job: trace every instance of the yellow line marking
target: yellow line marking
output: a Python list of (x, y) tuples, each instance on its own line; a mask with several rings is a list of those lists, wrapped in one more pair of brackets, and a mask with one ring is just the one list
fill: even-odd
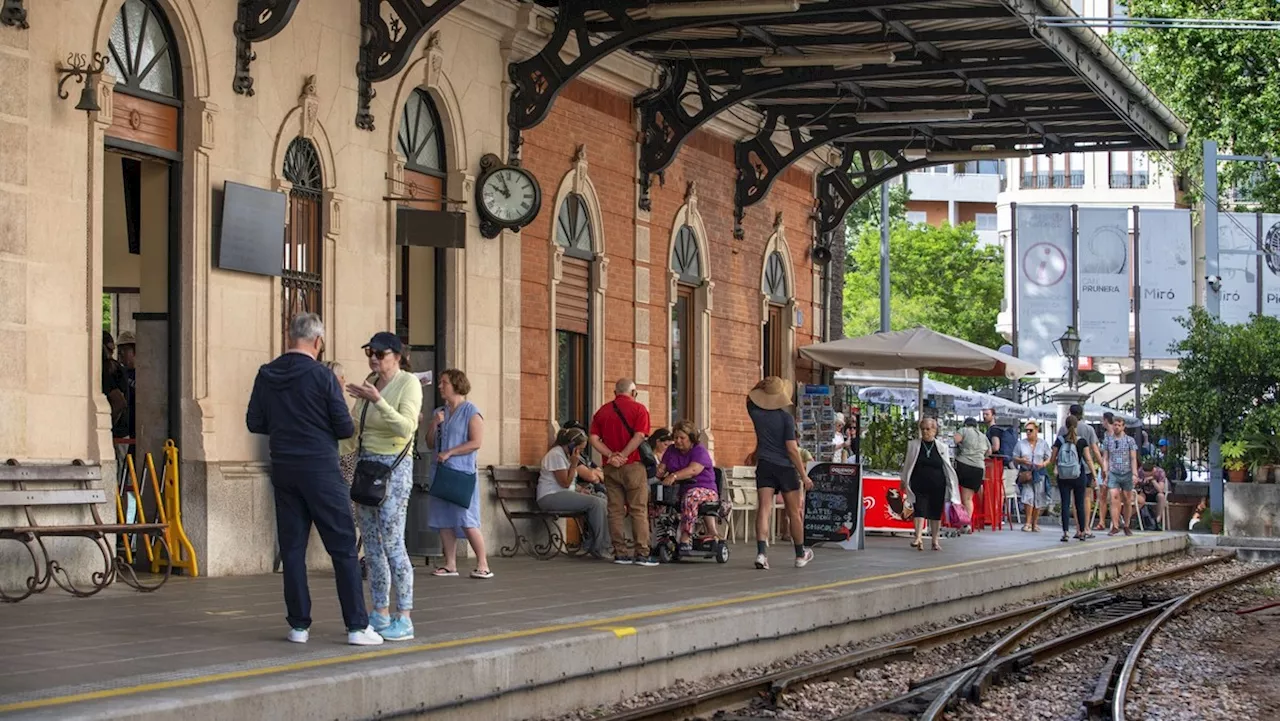
[(621, 638), (636, 635), (637, 631), (635, 627), (619, 626), (603, 626), (601, 627), (593, 627), (592, 630), (609, 631), (613, 633), (617, 638)]
[[(520, 639), (560, 632), (586, 629), (693, 612), (835, 589), (929, 573), (966, 568), (995, 561), (1006, 561), (1058, 553), (1061, 549), (1057, 547), (1003, 556), (978, 559), (943, 566), (908, 570), (797, 588), (787, 589), (647, 611), (630, 613), (608, 618), (563, 623), (514, 631), (408, 646), (403, 646), (257, 668), (87, 692), (0, 705), (0, 713), (49, 707), (132, 695), (325, 667), (357, 661), (384, 659), (392, 657), (471, 645)], [(1093, 549), (1124, 543), (1124, 538), (1094, 544)]]

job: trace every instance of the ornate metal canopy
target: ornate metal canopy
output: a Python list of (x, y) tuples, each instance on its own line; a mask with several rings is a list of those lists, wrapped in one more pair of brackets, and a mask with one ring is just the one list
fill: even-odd
[(660, 85), (635, 99), (641, 114), (643, 138), (638, 170), (645, 204), (650, 176), (669, 167), (686, 138), (720, 112), (734, 113), (760, 128), (758, 134), (737, 144), (736, 213), (762, 199), (774, 181), (797, 160), (825, 146), (839, 151), (835, 169), (822, 175), (819, 190), (820, 231), (834, 231), (855, 199), (888, 178), (917, 167), (1028, 147), (1036, 153), (1181, 147), (1187, 127), (1163, 106), (1091, 29), (1048, 27), (1038, 18), (1071, 13), (1063, 0), (775, 0), (708, 3), (688, 0), (541, 0), (539, 4), (556, 9), (556, 27), (543, 51), (509, 68), (515, 88), (509, 120), (513, 138), (540, 122), (565, 84), (610, 53), (626, 49), (660, 64)]

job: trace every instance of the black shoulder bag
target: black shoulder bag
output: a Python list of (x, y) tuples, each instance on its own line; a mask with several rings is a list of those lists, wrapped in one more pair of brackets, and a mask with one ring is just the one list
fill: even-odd
[(364, 506), (379, 507), (385, 499), (389, 480), (394, 470), (404, 459), (413, 443), (412, 439), (407, 443), (391, 465), (369, 459), (359, 459), (363, 446), (363, 431), (369, 403), (366, 399), (360, 418), (361, 429), (358, 442), (357, 457), (358, 461), (354, 472), (350, 495), (353, 501)]
[[(645, 466), (648, 475), (653, 475), (658, 467), (658, 463), (652, 448), (648, 441), (644, 439), (637, 448), (641, 463)], [(635, 432), (627, 420), (615, 401), (613, 401), (612, 406), (630, 436), (634, 438)]]

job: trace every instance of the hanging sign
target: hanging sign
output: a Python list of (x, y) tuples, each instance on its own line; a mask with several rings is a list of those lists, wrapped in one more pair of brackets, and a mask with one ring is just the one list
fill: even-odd
[(1132, 271), (1128, 215), (1127, 208), (1080, 208), (1078, 212), (1079, 316), (1080, 354), (1092, 356), (1129, 358), (1131, 354), (1129, 327), (1129, 307)]
[(1280, 214), (1263, 214), (1262, 259), (1261, 268), (1262, 286), (1262, 314), (1280, 319)]
[(1220, 300), (1220, 316), (1223, 321), (1230, 324), (1247, 323), (1251, 314), (1258, 313), (1257, 255), (1229, 251), (1253, 251), (1258, 249), (1257, 228), (1257, 215), (1248, 213), (1219, 213), (1219, 247), (1220, 251), (1219, 264), (1221, 281)]
[(1016, 271), (1018, 306), (1017, 323), (1018, 357), (1038, 365), (1041, 377), (1061, 378), (1066, 376), (1066, 362), (1052, 344), (1073, 323), (1071, 250), (1073, 237), (1070, 208), (1065, 206), (1030, 206), (1018, 205), (1016, 211), (1017, 250), (1018, 254)]
[(1169, 348), (1185, 338), (1186, 330), (1176, 319), (1190, 317), (1190, 307), (1194, 305), (1194, 261), (1192, 247), (1190, 211), (1184, 209), (1142, 210), (1139, 216), (1139, 249), (1141, 297), (1139, 317), (1142, 359), (1167, 359), (1180, 357)]

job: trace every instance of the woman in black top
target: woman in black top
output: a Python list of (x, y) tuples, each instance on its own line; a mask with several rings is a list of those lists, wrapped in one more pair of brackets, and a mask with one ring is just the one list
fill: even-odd
[(932, 418), (924, 418), (919, 422), (920, 438), (909, 443), (901, 484), (907, 487), (908, 502), (912, 505), (915, 537), (911, 545), (922, 552), (924, 521), (929, 522), (933, 550), (941, 551), (939, 540), (942, 516), (946, 503), (959, 503), (958, 479), (949, 459), (949, 450), (946, 444), (937, 440), (937, 421)]
[[(1061, 542), (1069, 542), (1071, 506), (1074, 499), (1077, 532), (1074, 537), (1081, 541), (1094, 537), (1087, 529), (1087, 506), (1085, 500), (1087, 469), (1093, 467), (1092, 450), (1087, 440), (1077, 435), (1079, 420), (1075, 415), (1068, 415), (1065, 421), (1065, 436), (1057, 436), (1049, 462), (1056, 466), (1062, 518), (1062, 533)], [(1075, 464), (1059, 462), (1061, 450), (1065, 442), (1075, 446), (1077, 456)]]

